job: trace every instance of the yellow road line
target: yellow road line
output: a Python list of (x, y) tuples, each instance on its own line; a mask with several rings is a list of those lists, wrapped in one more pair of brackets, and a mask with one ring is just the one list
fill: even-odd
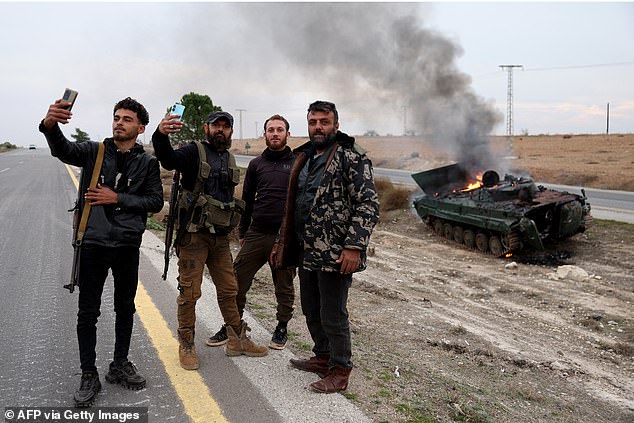
[(172, 335), (170, 329), (140, 281), (136, 297), (137, 312), (175, 389), (183, 404), (187, 413), (194, 422), (227, 422), (219, 406), (210, 393), (208, 388), (198, 372), (181, 369), (178, 359), (178, 342)]
[[(221, 423), (228, 422), (223, 415), (221, 410), (198, 372), (181, 369), (178, 359), (178, 342), (172, 335), (168, 325), (148, 294), (140, 279), (137, 290), (136, 301), (137, 312), (156, 351), (176, 392), (184, 406), (186, 412), (193, 422), (208, 422)], [(65, 165), (77, 190), (78, 188), (78, 181), (69, 165)]]
[(64, 165), (66, 166), (68, 173), (69, 173), (74, 184), (76, 189), (78, 189), (79, 185), (79, 183), (73, 171), (69, 165), (67, 164)]

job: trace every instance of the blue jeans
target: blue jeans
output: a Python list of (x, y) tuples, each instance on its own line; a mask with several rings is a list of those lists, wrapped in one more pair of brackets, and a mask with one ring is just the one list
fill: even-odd
[(330, 354), (330, 365), (348, 368), (353, 367), (352, 360), (350, 328), (347, 307), (348, 293), (352, 280), (352, 275), (343, 275), (336, 272), (310, 271), (300, 267), (298, 272), (300, 285), (300, 294), (302, 310), (314, 344), (313, 350), (314, 354)]
[(81, 250), (80, 261), (79, 292), (77, 330), (81, 367), (82, 371), (96, 371), (96, 326), (100, 311), (102, 292), (109, 269), (112, 270), (114, 281), (115, 341), (114, 354), (114, 361), (122, 361), (127, 360), (133, 326), (133, 319), (135, 311), (134, 300), (138, 283), (139, 247), (119, 247), (115, 248), (83, 245)]

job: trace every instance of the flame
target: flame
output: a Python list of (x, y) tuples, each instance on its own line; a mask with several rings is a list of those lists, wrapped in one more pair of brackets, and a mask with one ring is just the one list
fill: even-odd
[(513, 256), (513, 254), (511, 253), (507, 253), (505, 256), (505, 258), (509, 258)]
[(460, 190), (461, 192), (465, 192), (473, 190), (479, 188), (483, 186), (482, 179), (482, 174), (480, 174), (475, 177), (476, 181), (469, 184), (468, 184), (466, 188)]

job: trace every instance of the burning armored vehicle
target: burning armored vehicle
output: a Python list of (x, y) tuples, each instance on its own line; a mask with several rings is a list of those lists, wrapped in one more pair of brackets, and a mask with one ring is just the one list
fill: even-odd
[(425, 193), (414, 200), (413, 205), (421, 219), (429, 225), (436, 234), (464, 245), (495, 256), (501, 256), (527, 248), (544, 251), (544, 242), (555, 242), (585, 231), (593, 221), (583, 189), (581, 195), (552, 190), (536, 184), (529, 178), (506, 175), (502, 181), (497, 172), (488, 169), (480, 178), (471, 176), (459, 163), (411, 175)]

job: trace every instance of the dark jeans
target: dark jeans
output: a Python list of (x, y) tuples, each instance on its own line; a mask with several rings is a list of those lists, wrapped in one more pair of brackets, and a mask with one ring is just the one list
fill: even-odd
[(114, 281), (115, 341), (114, 354), (114, 361), (120, 361), (127, 360), (133, 325), (133, 318), (135, 311), (134, 299), (136, 294), (138, 279), (139, 247), (119, 247), (115, 248), (84, 245), (82, 249), (80, 258), (79, 293), (77, 329), (81, 367), (82, 371), (96, 371), (96, 325), (100, 312), (101, 300), (104, 284), (108, 274), (108, 269), (112, 270)]
[(330, 364), (350, 369), (353, 365), (351, 361), (351, 339), (347, 307), (348, 293), (352, 280), (352, 275), (343, 275), (336, 272), (310, 271), (300, 267), (298, 272), (300, 284), (300, 294), (302, 310), (305, 316), (308, 329), (315, 344), (312, 351), (316, 354), (330, 354)]
[[(245, 236), (245, 241), (238, 254), (233, 264), (238, 285), (237, 304), (241, 318), (247, 301), (247, 294), (252, 285), (253, 279), (257, 272), (267, 263), (277, 234), (265, 234), (248, 230)], [(276, 317), (279, 322), (288, 322), (292, 318), (295, 298), (293, 280), (296, 272), (294, 268), (271, 270), (277, 304), (277, 312)]]

